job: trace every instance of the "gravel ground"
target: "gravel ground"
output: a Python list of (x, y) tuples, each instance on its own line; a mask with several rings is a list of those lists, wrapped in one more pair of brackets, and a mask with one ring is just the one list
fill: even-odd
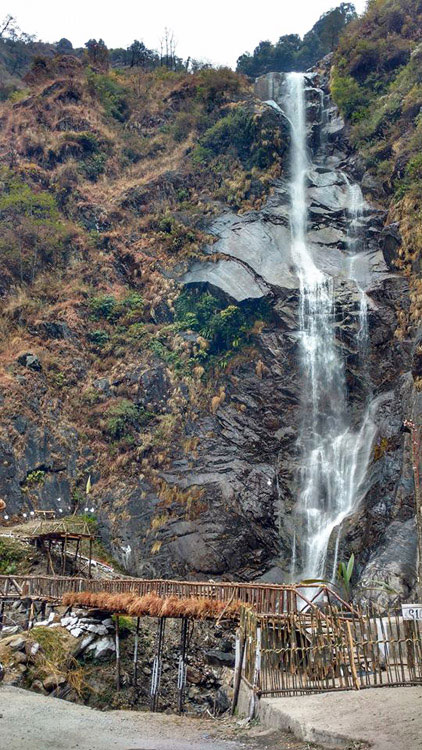
[(100, 712), (86, 707), (12, 687), (2, 686), (0, 690), (0, 746), (8, 750), (239, 750), (309, 750), (314, 745), (294, 739), (290, 734), (276, 733), (257, 727), (245, 730), (234, 721), (195, 719), (170, 715), (123, 711)]

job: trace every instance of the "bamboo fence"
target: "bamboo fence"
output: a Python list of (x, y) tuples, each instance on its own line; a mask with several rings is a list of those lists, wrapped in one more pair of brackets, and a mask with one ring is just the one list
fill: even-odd
[(422, 681), (422, 626), (420, 622), (404, 621), (400, 612), (381, 612), (372, 607), (349, 610), (330, 605), (321, 609), (315, 608), (287, 613), (283, 616), (263, 616), (249, 609), (242, 608), (240, 622), (240, 638), (244, 640), (243, 680), (258, 695), (297, 695), (311, 693), (388, 686), (420, 685)]

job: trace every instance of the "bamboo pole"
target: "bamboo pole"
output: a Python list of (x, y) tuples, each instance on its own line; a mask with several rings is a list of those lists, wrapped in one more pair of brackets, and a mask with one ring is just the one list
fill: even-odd
[(116, 665), (116, 690), (120, 691), (121, 682), (120, 663), (120, 635), (119, 620), (119, 616), (117, 613), (115, 616), (115, 643)]
[(231, 709), (231, 716), (235, 715), (238, 701), (241, 683), (242, 671), (245, 652), (246, 644), (246, 636), (241, 630), (236, 645), (236, 661), (234, 679), (234, 684), (233, 699)]
[(348, 643), (349, 652), (350, 664), (352, 675), (356, 690), (360, 690), (360, 686), (356, 669), (354, 654), (354, 646), (351, 625), (349, 621), (346, 622), (346, 627)]
[(137, 688), (138, 676), (138, 655), (139, 635), (140, 621), (140, 617), (137, 617), (136, 622), (135, 637), (133, 659), (133, 683), (135, 688)]
[(89, 553), (88, 572), (88, 577), (90, 580), (92, 576), (91, 572), (92, 564), (92, 538), (90, 538), (89, 541)]
[(186, 681), (186, 662), (187, 640), (187, 635), (188, 619), (183, 616), (181, 626), (181, 637), (179, 661), (178, 674), (178, 713), (181, 714), (183, 709)]
[(156, 654), (154, 659), (151, 680), (151, 711), (154, 712), (157, 710), (158, 706), (159, 691), (162, 665), (162, 653), (165, 630), (165, 617), (158, 617), (158, 624), (156, 644)]

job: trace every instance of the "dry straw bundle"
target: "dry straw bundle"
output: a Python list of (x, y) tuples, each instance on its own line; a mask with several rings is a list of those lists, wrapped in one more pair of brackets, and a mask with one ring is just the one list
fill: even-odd
[(238, 618), (240, 607), (240, 602), (221, 602), (216, 600), (196, 597), (188, 598), (180, 598), (173, 596), (163, 598), (155, 593), (151, 593), (141, 596), (129, 593), (123, 594), (110, 594), (106, 592), (71, 592), (63, 595), (63, 604), (67, 606), (80, 605), (80, 606), (97, 608), (110, 612), (124, 614), (135, 617), (147, 616), (156, 617), (168, 617), (172, 618), (187, 617), (195, 619), (203, 619), (210, 618), (217, 619), (223, 617), (230, 619)]

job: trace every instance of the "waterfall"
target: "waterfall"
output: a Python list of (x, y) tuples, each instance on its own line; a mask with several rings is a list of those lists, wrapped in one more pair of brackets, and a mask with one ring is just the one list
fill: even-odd
[[(373, 416), (374, 406), (368, 408), (359, 429), (354, 431), (348, 404), (344, 365), (340, 349), (335, 340), (334, 280), (318, 269), (313, 258), (312, 249), (307, 241), (307, 177), (310, 166), (307, 147), (307, 130), (304, 74), (291, 73), (286, 76), (286, 93), (283, 104), (291, 129), (290, 224), (292, 255), (300, 283), (300, 303), (299, 316), (301, 351), (304, 379), (302, 397), (302, 421), (298, 443), (300, 454), (299, 496), (296, 509), (297, 531), (293, 543), (295, 563), (301, 553), (301, 578), (322, 577), (326, 575), (327, 559), (330, 542), (335, 532), (333, 570), (336, 568), (341, 526), (345, 518), (352, 513), (361, 498), (363, 484), (375, 434)], [(361, 303), (362, 337), (367, 335), (366, 307)], [(358, 223), (358, 211), (353, 220)]]

